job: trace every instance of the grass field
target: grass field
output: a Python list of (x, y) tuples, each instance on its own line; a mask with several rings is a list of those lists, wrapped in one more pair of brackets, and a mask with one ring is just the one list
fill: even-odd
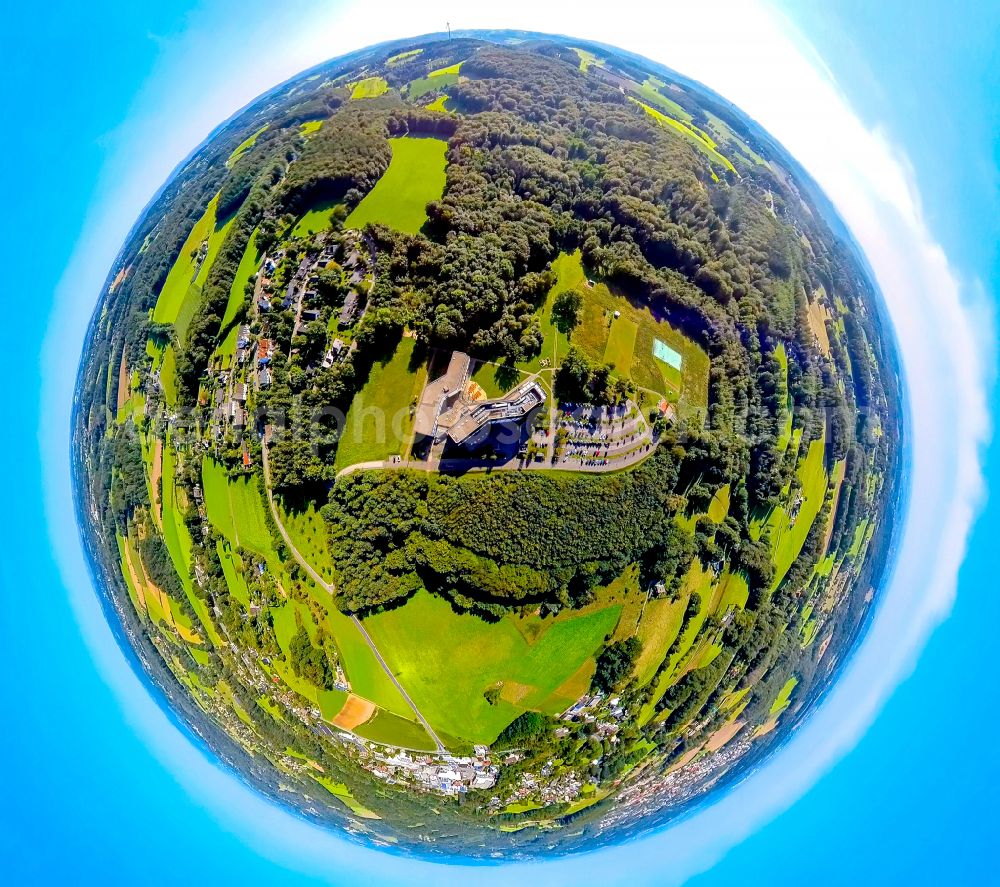
[(385, 79), (379, 76), (375, 76), (362, 79), (352, 84), (352, 88), (351, 99), (375, 98), (384, 94), (388, 91), (388, 84)]
[(416, 57), (424, 52), (423, 48), (415, 48), (417, 49), (408, 50), (390, 57), (386, 61), (387, 65), (392, 66)]
[[(273, 658), (271, 667), (291, 689), (313, 702), (320, 710), (324, 719), (332, 721), (342, 709), (349, 695), (341, 690), (325, 690), (296, 675), (290, 665)], [(307, 610), (299, 604), (291, 601), (278, 608), (271, 608), (275, 634), (280, 647), (287, 657), (291, 640), (298, 630), (296, 615), (297, 610), (312, 639), (315, 640), (315, 628)]]
[(322, 120), (310, 120), (301, 124), (300, 131), (301, 135), (308, 137), (309, 136), (316, 133), (322, 128), (324, 121)]
[(267, 522), (263, 498), (255, 480), (244, 477), (230, 479), (222, 465), (205, 456), (202, 462), (202, 482), (205, 505), (209, 520), (235, 550), (243, 548), (256, 554), (267, 562), (268, 566), (276, 576), (281, 574), (281, 566)]
[(777, 449), (780, 453), (785, 453), (792, 438), (793, 404), (788, 391), (788, 359), (784, 343), (779, 343), (774, 351), (774, 355), (782, 369), (782, 384), (785, 395), (785, 407), (781, 421), (782, 430), (778, 438)]
[(427, 76), (410, 82), (408, 86), (408, 94), (411, 99), (416, 99), (430, 92), (450, 86), (458, 82), (462, 62), (430, 72)]
[(369, 222), (380, 222), (405, 233), (417, 233), (427, 220), (426, 204), (442, 196), (446, 181), (446, 156), (447, 144), (444, 140), (432, 138), (402, 137), (390, 139), (392, 159), (386, 172), (346, 220), (346, 228), (361, 228)]
[(260, 135), (269, 127), (267, 123), (237, 146), (226, 161), (226, 166), (231, 167), (239, 158), (239, 157), (253, 146)]
[(355, 728), (357, 734), (373, 741), (427, 751), (433, 751), (436, 747), (420, 723), (406, 719), (387, 711), (380, 710), (367, 722)]
[(674, 602), (664, 598), (650, 600), (645, 606), (637, 635), (642, 644), (642, 649), (634, 667), (634, 673), (638, 680), (640, 687), (646, 685), (653, 677), (666, 652), (675, 639), (680, 628), (688, 599), (683, 596)]
[(798, 682), (797, 678), (793, 676), (784, 684), (777, 697), (771, 707), (769, 713), (772, 718), (781, 714), (787, 708), (790, 703), (791, 694)]
[[(559, 345), (558, 352), (563, 355), (568, 344), (577, 345), (592, 361), (613, 361), (619, 374), (629, 377), (638, 387), (649, 390), (677, 404), (681, 417), (703, 415), (707, 405), (709, 359), (703, 349), (665, 322), (654, 317), (647, 307), (635, 305), (622, 295), (614, 294), (603, 282), (587, 287), (580, 252), (570, 254), (562, 254), (552, 263), (559, 279), (540, 317), (545, 343), (541, 356), (548, 356), (546, 347), (558, 333), (550, 322), (551, 299), (564, 289), (575, 288), (584, 296), (578, 324), (565, 345)], [(654, 343), (658, 339), (682, 356), (682, 369), (678, 370), (653, 356)], [(614, 318), (614, 311), (620, 311), (620, 317)]]
[(412, 436), (413, 418), (411, 407), (422, 391), (427, 375), (426, 367), (422, 364), (413, 367), (412, 360), (416, 339), (403, 337), (390, 360), (373, 366), (366, 384), (355, 396), (347, 413), (344, 430), (337, 448), (335, 463), (336, 470), (358, 462), (386, 459), (390, 456), (404, 453)]
[(775, 567), (775, 578), (773, 587), (777, 587), (800, 552), (810, 529), (823, 504), (827, 486), (827, 476), (824, 465), (825, 441), (821, 438), (811, 441), (804, 457), (800, 456), (797, 473), (801, 486), (800, 494), (803, 498), (795, 521), (790, 521), (786, 507), (778, 507), (773, 510), (761, 527), (761, 531), (769, 531)]
[(202, 216), (194, 224), (165, 280), (158, 297), (153, 316), (154, 321), (160, 323), (174, 323), (180, 311), (186, 295), (194, 280), (197, 266), (193, 254), (197, 254), (203, 242), (208, 239), (215, 225), (217, 197), (212, 199)]
[[(523, 627), (510, 617), (491, 624), (469, 614), (456, 614), (445, 600), (422, 591), (401, 607), (366, 618), (364, 624), (396, 675), (434, 728), (473, 742), (492, 742), (503, 728), (525, 709), (536, 709), (554, 714), (571, 704), (590, 681), (578, 679), (606, 635), (614, 629), (622, 609), (620, 604), (552, 619), (533, 643), (526, 639)], [(492, 706), (482, 694), (493, 686), (501, 689), (501, 698)]]
[(478, 362), (470, 378), (482, 387), (488, 398), (497, 398), (502, 396), (517, 384), (528, 377), (523, 371), (499, 364), (487, 362)]
[(711, 612), (721, 616), (732, 606), (739, 608), (745, 608), (749, 595), (749, 590), (747, 581), (743, 575), (738, 573), (731, 573), (727, 571), (721, 577), (715, 589), (712, 603)]
[(302, 237), (311, 236), (331, 228), (333, 223), (331, 212), (340, 204), (335, 201), (324, 201), (317, 204), (308, 211), (296, 222), (289, 235), (291, 237)]
[(333, 581), (335, 577), (332, 559), (330, 555), (328, 530), (325, 522), (313, 503), (308, 503), (304, 508), (286, 509), (279, 501), (278, 506), (282, 524), (285, 528), (295, 546), (312, 567), (327, 581)]
[(658, 107), (664, 112), (676, 120), (685, 124), (690, 124), (693, 116), (679, 104), (662, 93), (659, 88), (665, 86), (664, 82), (654, 77), (649, 77), (637, 88), (633, 88), (636, 93), (647, 102)]
[(355, 800), (352, 794), (346, 785), (342, 783), (337, 783), (327, 777), (313, 774), (313, 779), (341, 801), (349, 810), (362, 818), (369, 819), (380, 819), (382, 818)]
[(250, 603), (250, 597), (246, 581), (242, 571), (242, 566), (238, 563), (239, 558), (226, 543), (221, 541), (216, 544), (227, 585), (232, 595), (246, 608)]
[(624, 376), (630, 376), (633, 355), (635, 348), (639, 325), (635, 320), (623, 316), (612, 320), (604, 353), (604, 362), (613, 364), (617, 371)]
[(162, 511), (163, 539), (189, 601), (213, 644), (221, 646), (222, 640), (210, 617), (207, 603), (194, 594), (191, 577), (192, 561), (192, 540), (177, 503), (174, 484), (175, 466), (175, 452), (169, 437), (163, 448), (161, 481), (162, 485)]
[[(216, 220), (216, 210), (218, 199), (218, 194), (209, 203), (204, 213), (194, 225), (169, 272), (158, 297), (153, 316), (155, 322), (173, 324), (182, 340), (198, 306), (202, 286), (214, 259), (234, 219), (234, 214), (225, 220)], [(199, 265), (197, 258), (201, 251), (202, 245), (206, 240), (208, 245), (204, 260)]]
[(708, 134), (692, 125), (679, 121), (646, 103), (630, 97), (635, 102), (644, 109), (647, 114), (662, 125), (679, 134), (713, 163), (719, 164), (729, 171), (736, 172), (735, 168), (730, 160), (720, 153), (716, 144)]
[(601, 63), (597, 56), (593, 53), (577, 47), (572, 47), (573, 51), (579, 56), (579, 70), (586, 73), (592, 65), (600, 65)]
[(579, 251), (570, 254), (562, 253), (553, 260), (551, 269), (556, 275), (556, 281), (547, 295), (544, 303), (536, 314), (543, 337), (543, 341), (539, 355), (528, 362), (518, 365), (523, 369), (530, 372), (537, 372), (541, 367), (543, 360), (547, 360), (551, 366), (556, 366), (569, 349), (569, 337), (554, 324), (552, 317), (552, 310), (555, 299), (560, 293), (571, 290), (585, 291), (585, 276)]
[(701, 599), (700, 609), (690, 620), (667, 666), (658, 678), (649, 702), (643, 706), (638, 718), (640, 725), (646, 724), (655, 713), (655, 705), (677, 678), (676, 670), (692, 648), (710, 612), (713, 587), (713, 575), (711, 571), (705, 571), (697, 557), (693, 562), (685, 578), (681, 598), (686, 608), (691, 593), (697, 592)]
[(450, 109), (446, 106), (450, 98), (448, 94), (441, 94), (431, 102), (425, 105), (425, 109), (435, 111), (450, 113)]
[(220, 328), (221, 331), (226, 331), (235, 320), (247, 301), (245, 291), (247, 283), (256, 270), (261, 260), (256, 245), (256, 229), (251, 236), (232, 283), (229, 297)]

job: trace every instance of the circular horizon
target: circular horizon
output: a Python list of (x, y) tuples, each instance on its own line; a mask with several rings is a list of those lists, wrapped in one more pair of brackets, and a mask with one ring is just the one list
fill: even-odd
[[(904, 348), (904, 350), (905, 350), (905, 349)], [(904, 484), (904, 486), (905, 486), (905, 485)], [(901, 523), (902, 523), (902, 522), (901, 521)], [(773, 762), (773, 759), (772, 760)]]

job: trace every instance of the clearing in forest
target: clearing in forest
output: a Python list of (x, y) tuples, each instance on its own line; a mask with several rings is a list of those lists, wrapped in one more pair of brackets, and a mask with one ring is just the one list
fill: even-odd
[(351, 99), (357, 99), (374, 98), (385, 94), (388, 90), (388, 84), (385, 79), (379, 76), (373, 76), (357, 81), (351, 85), (352, 90)]
[(333, 211), (340, 205), (340, 201), (321, 201), (308, 210), (295, 224), (288, 236), (293, 238), (304, 237), (309, 237), (329, 229), (333, 226)]
[(405, 136), (390, 139), (392, 158), (388, 169), (346, 220), (345, 227), (359, 229), (370, 223), (383, 223), (401, 232), (416, 234), (427, 220), (427, 203), (441, 198), (446, 182), (446, 160), (447, 142), (438, 138)]

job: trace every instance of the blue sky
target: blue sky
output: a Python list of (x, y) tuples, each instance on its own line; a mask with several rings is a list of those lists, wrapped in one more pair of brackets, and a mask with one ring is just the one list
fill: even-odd
[[(200, 880), (298, 883), (316, 875), (337, 883), (453, 880), (455, 870), (415, 867), (352, 848), (292, 824), (219, 772), (181, 737), (123, 666), (80, 566), (72, 517), (65, 511), (65, 398), (79, 351), (81, 330), (121, 236), (171, 167), (218, 122), (266, 86), (327, 56), (379, 39), (468, 24), (559, 30), (606, 39), (703, 78), (759, 118), (817, 175), (868, 250), (901, 330), (919, 443), (910, 546), (894, 592), (843, 691), (756, 783), (683, 828), (629, 848), (538, 872), (547, 882), (592, 877), (663, 884), (703, 869), (696, 883), (789, 882), (989, 883), (996, 880), (989, 849), (1000, 819), (985, 787), (999, 783), (989, 635), (994, 546), (1000, 514), (980, 492), (977, 435), (987, 439), (984, 405), (993, 413), (991, 340), (1000, 220), (997, 183), (1000, 10), (968, 4), (961, 17), (924, 0), (900, 6), (848, 0), (782, 5), (777, 19), (717, 2), (709, 30), (704, 6), (676, 2), (653, 21), (576, 3), (572, 16), (523, 4), (428, 3), (395, 16), (366, 16), (353, 4), (205, 1), (196, 3), (51, 5), (41, 18), (15, 10), (7, 25), (17, 37), (0, 84), (12, 122), (0, 145), (7, 177), (1, 221), (13, 332), (5, 341), (9, 421), (0, 442), (13, 509), (0, 554), (0, 641), (8, 671), (0, 695), (6, 717), (0, 748), (9, 766), (0, 821), (0, 847), (9, 880), (175, 882), (181, 870)], [(965, 549), (964, 526), (979, 514), (954, 597), (953, 575)], [(987, 489), (1000, 482), (994, 445), (983, 462)], [(523, 879), (525, 872), (491, 872), (476, 880)], [(163, 854), (172, 842), (183, 849), (179, 860)], [(945, 339), (930, 353), (931, 332)]]

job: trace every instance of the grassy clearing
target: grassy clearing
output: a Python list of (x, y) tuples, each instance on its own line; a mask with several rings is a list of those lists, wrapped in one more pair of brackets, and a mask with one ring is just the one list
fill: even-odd
[(217, 194), (209, 203), (202, 217), (195, 223), (166, 279), (158, 297), (153, 316), (154, 322), (174, 324), (180, 339), (184, 339), (188, 327), (197, 309), (201, 294), (201, 289), (213, 262), (235, 218), (235, 214), (224, 220), (216, 219)]
[(267, 522), (264, 501), (256, 480), (242, 476), (235, 479), (229, 478), (224, 467), (206, 456), (202, 462), (202, 483), (205, 505), (209, 521), (236, 550), (243, 548), (261, 557), (276, 576), (281, 575), (281, 566)]
[(158, 342), (152, 339), (148, 339), (146, 345), (146, 354), (151, 358), (151, 369), (154, 373), (159, 372), (162, 364), (166, 347), (164, 343)]
[[(491, 624), (469, 614), (456, 614), (447, 601), (422, 591), (401, 607), (366, 618), (364, 624), (396, 675), (434, 728), (473, 742), (492, 742), (503, 728), (519, 714), (530, 708), (556, 714), (578, 698), (564, 694), (560, 685), (570, 682), (574, 692), (580, 683), (570, 681), (591, 658), (607, 634), (614, 629), (623, 608), (618, 604), (549, 619), (532, 643), (527, 640), (524, 632), (533, 630), (532, 625), (518, 625), (511, 616)], [(492, 706), (483, 695), (491, 686), (501, 689), (501, 698)]]
[(703, 569), (697, 557), (686, 575), (682, 590), (681, 599), (686, 607), (691, 594), (696, 592), (700, 595), (701, 603), (698, 612), (690, 619), (670, 660), (658, 679), (649, 702), (643, 706), (638, 718), (640, 725), (644, 725), (655, 715), (655, 705), (677, 678), (676, 670), (691, 649), (703, 626), (705, 621), (710, 614), (713, 580), (712, 572)]
[(634, 671), (640, 686), (646, 685), (653, 677), (656, 670), (679, 632), (687, 602), (686, 596), (674, 601), (663, 598), (650, 600), (646, 605), (637, 635), (642, 644), (642, 650), (635, 664)]
[(629, 98), (644, 109), (646, 113), (660, 124), (682, 136), (711, 162), (719, 164), (729, 171), (736, 172), (735, 168), (730, 160), (719, 152), (715, 143), (710, 136), (693, 126), (684, 123), (635, 98)]
[(372, 368), (367, 382), (352, 400), (335, 457), (335, 468), (339, 469), (358, 462), (386, 459), (392, 455), (403, 454), (409, 444), (413, 428), (413, 405), (420, 395), (427, 377), (426, 366), (422, 363), (413, 365), (415, 338), (403, 337), (389, 361), (376, 363)]
[(789, 706), (791, 694), (798, 682), (797, 678), (793, 676), (784, 684), (777, 697), (771, 707), (769, 713), (772, 718), (781, 714)]
[(424, 106), (426, 110), (436, 111), (450, 113), (451, 109), (446, 106), (450, 98), (448, 94), (441, 93), (436, 99)]
[(380, 76), (375, 76), (367, 77), (349, 84), (351, 90), (351, 94), (350, 98), (354, 100), (370, 98), (376, 98), (388, 92), (389, 88), (387, 81)]
[(346, 785), (342, 783), (337, 783), (327, 777), (319, 775), (312, 775), (313, 779), (341, 801), (350, 811), (362, 818), (369, 819), (382, 819), (379, 815), (373, 812), (355, 800), (352, 794)]
[(732, 607), (740, 609), (745, 608), (749, 595), (748, 583), (743, 575), (738, 573), (731, 573), (727, 571), (721, 576), (714, 593), (713, 598), (711, 612), (720, 616)]
[(391, 138), (392, 159), (386, 172), (350, 215), (345, 223), (348, 228), (360, 228), (369, 223), (380, 222), (405, 233), (416, 234), (427, 220), (426, 205), (442, 196), (446, 181), (446, 160), (447, 142), (441, 139), (420, 137)]
[(666, 96), (659, 90), (666, 85), (663, 81), (651, 76), (646, 79), (639, 87), (633, 87), (634, 91), (650, 104), (657, 107), (674, 119), (686, 125), (690, 125), (692, 121), (692, 115), (679, 104)]
[(245, 607), (249, 607), (250, 599), (248, 587), (243, 572), (243, 567), (238, 555), (233, 552), (231, 547), (220, 540), (217, 544), (217, 549), (226, 582), (231, 594)]
[(256, 271), (262, 258), (257, 250), (256, 241), (257, 234), (256, 229), (251, 236), (232, 283), (229, 297), (220, 328), (224, 332), (235, 321), (247, 302), (246, 287), (251, 277)]
[(289, 234), (291, 238), (309, 237), (329, 229), (333, 226), (332, 212), (340, 204), (335, 201), (322, 201), (305, 213), (296, 223)]
[(793, 404), (791, 397), (788, 391), (788, 359), (784, 343), (779, 343), (774, 351), (774, 355), (782, 369), (782, 378), (785, 406), (782, 416), (782, 430), (777, 442), (777, 451), (783, 454), (787, 449), (792, 438)]
[(827, 476), (824, 465), (825, 441), (821, 438), (810, 442), (805, 458), (801, 456), (797, 472), (801, 487), (799, 494), (802, 498), (794, 522), (789, 517), (788, 509), (780, 507), (774, 509), (763, 526), (763, 532), (769, 532), (775, 567), (774, 588), (782, 580), (801, 550), (807, 535), (824, 501), (827, 485)]
[[(567, 344), (577, 345), (593, 362), (614, 358), (619, 373), (628, 377), (640, 388), (648, 390), (677, 404), (681, 417), (703, 415), (707, 407), (709, 359), (704, 350), (665, 321), (656, 319), (647, 307), (635, 305), (623, 295), (615, 294), (603, 282), (587, 286), (580, 253), (562, 254), (552, 264), (560, 279), (551, 297), (566, 288), (577, 288), (584, 297), (578, 325), (574, 328)], [(683, 368), (679, 371), (653, 356), (653, 347), (657, 338), (681, 355)], [(548, 299), (542, 316), (551, 312), (551, 303)], [(626, 355), (635, 327), (631, 356)], [(542, 330), (547, 342), (550, 334), (543, 322)], [(621, 312), (615, 319), (614, 311)]]
[(846, 555), (853, 560), (857, 558), (861, 551), (868, 528), (869, 518), (863, 518), (856, 527), (852, 543)]
[(384, 94), (388, 91), (388, 84), (386, 80), (379, 76), (373, 76), (357, 81), (351, 85), (352, 88), (351, 99), (356, 99), (375, 98)]
[(504, 365), (488, 362), (478, 362), (470, 378), (482, 387), (488, 398), (497, 398), (502, 396), (517, 384), (527, 378), (527, 374), (519, 370)]
[(398, 716), (390, 712), (380, 710), (371, 720), (354, 729), (357, 734), (373, 741), (427, 751), (433, 751), (436, 747), (424, 728), (418, 723)]
[(215, 217), (217, 201), (217, 195), (210, 202), (204, 213), (194, 224), (165, 280), (158, 297), (153, 316), (154, 322), (173, 324), (176, 320), (198, 270), (196, 259), (202, 244), (208, 239), (215, 226)]
[(301, 123), (300, 130), (301, 135), (307, 137), (316, 133), (322, 128), (324, 121), (322, 120), (312, 120)]
[(821, 352), (828, 358), (831, 354), (831, 347), (826, 322), (830, 317), (829, 312), (822, 300), (826, 290), (821, 286), (808, 301), (808, 324), (816, 339)]
[[(325, 690), (296, 675), (290, 665), (285, 661), (272, 659), (271, 667), (290, 688), (312, 702), (319, 708), (324, 719), (330, 721), (334, 719), (345, 705), (349, 694), (340, 690)], [(315, 640), (315, 624), (312, 620), (308, 611), (303, 605), (290, 601), (279, 608), (271, 608), (276, 639), (287, 660), (291, 640), (298, 630), (299, 620), (308, 630), (311, 638)]]
[(573, 51), (579, 56), (579, 70), (586, 73), (592, 65), (600, 66), (602, 63), (595, 54), (586, 50), (572, 46)]
[(571, 290), (578, 290), (584, 292), (586, 279), (584, 274), (580, 252), (576, 250), (573, 254), (562, 253), (553, 260), (550, 268), (556, 275), (556, 281), (550, 290), (543, 305), (536, 313), (543, 339), (539, 355), (518, 367), (530, 372), (536, 372), (542, 367), (542, 361), (547, 360), (551, 366), (556, 366), (560, 358), (569, 350), (569, 338), (553, 323), (552, 310), (555, 299), (560, 293)]
[(193, 543), (176, 496), (174, 481), (175, 471), (175, 452), (169, 437), (163, 448), (161, 481), (162, 485), (162, 520), (164, 541), (189, 601), (213, 644), (218, 646), (223, 642), (211, 619), (206, 601), (198, 597), (194, 592), (191, 576)]
[(326, 580), (331, 582), (336, 578), (329, 547), (328, 529), (325, 521), (312, 502), (301, 508), (287, 509), (278, 501), (279, 514), (282, 523), (296, 548), (314, 569)]
[(136, 612), (141, 615), (146, 615), (147, 611), (144, 595), (144, 589), (139, 588), (134, 576), (134, 570), (132, 566), (130, 556), (126, 548), (125, 539), (120, 532), (116, 530), (116, 540), (119, 552), (121, 571), (126, 584), (129, 597)]
[(622, 376), (630, 376), (632, 360), (639, 326), (638, 321), (623, 316), (613, 320), (610, 326), (604, 354), (604, 361), (613, 365)]
[(458, 82), (460, 74), (461, 62), (456, 64), (430, 72), (427, 76), (410, 82), (407, 89), (409, 97), (415, 99), (435, 90), (446, 88)]
[(227, 167), (232, 167), (239, 158), (254, 145), (259, 136), (268, 128), (267, 123), (251, 135), (235, 148), (225, 163)]
[(424, 52), (423, 48), (417, 48), (411, 50), (405, 51), (390, 57), (386, 61), (387, 65), (392, 66), (416, 57)]
[(730, 491), (730, 485), (727, 483), (720, 487), (713, 496), (708, 508), (707, 514), (710, 519), (717, 524), (724, 521), (729, 511), (731, 494)]

